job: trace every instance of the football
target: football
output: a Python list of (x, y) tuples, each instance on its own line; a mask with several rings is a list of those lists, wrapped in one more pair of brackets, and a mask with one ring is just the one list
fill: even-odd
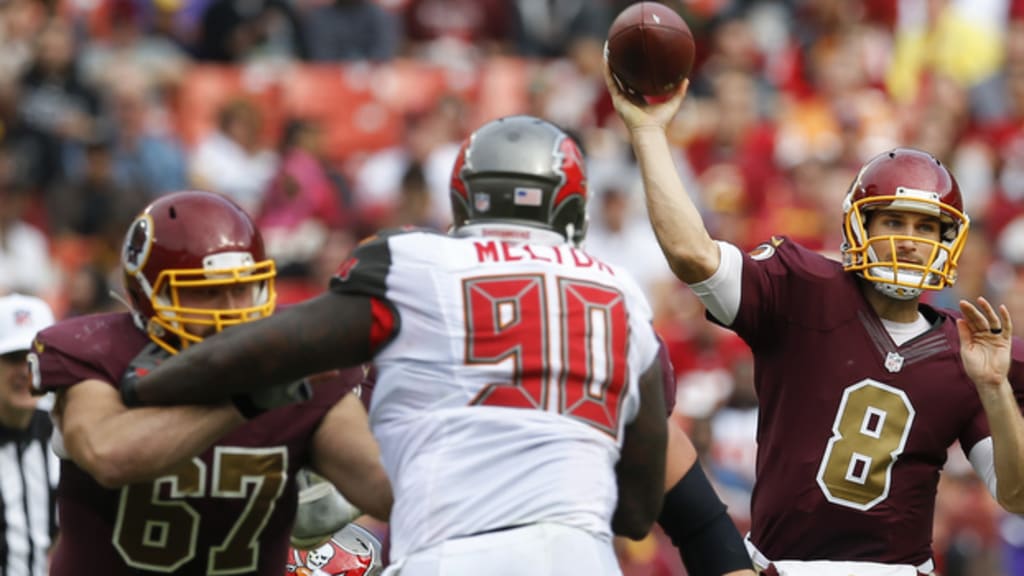
[(617, 16), (610, 27), (605, 47), (605, 56), (614, 77), (626, 93), (651, 97), (660, 97), (672, 93), (690, 72), (694, 61), (695, 47), (693, 36), (686, 22), (672, 9), (658, 2), (648, 1), (630, 5)]

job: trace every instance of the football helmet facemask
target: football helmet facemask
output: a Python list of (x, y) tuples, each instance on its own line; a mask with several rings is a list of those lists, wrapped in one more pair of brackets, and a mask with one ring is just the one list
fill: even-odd
[[(906, 300), (918, 297), (924, 290), (939, 290), (955, 283), (957, 264), (966, 240), (969, 224), (958, 185), (951, 173), (933, 155), (911, 148), (896, 148), (875, 157), (864, 165), (851, 185), (843, 204), (844, 221), (843, 228), (844, 239), (841, 249), (844, 269), (856, 273), (872, 283), (880, 292), (895, 299)], [(868, 239), (868, 221), (872, 213), (881, 210), (890, 210), (912, 212), (938, 217), (942, 231), (938, 241), (915, 236), (895, 235), (877, 235)], [(909, 240), (930, 245), (930, 252), (921, 263), (901, 262), (897, 257), (896, 243)], [(889, 242), (889, 258), (880, 260), (874, 247), (884, 242)]]
[(380, 541), (368, 530), (356, 524), (350, 523), (332, 537), (328, 542), (312, 550), (304, 551), (293, 548), (289, 550), (289, 556), (286, 568), (286, 576), (378, 576), (383, 571), (382, 548)]
[[(274, 262), (266, 257), (261, 235), (251, 219), (240, 207), (221, 195), (196, 190), (166, 194), (148, 205), (130, 225), (124, 239), (121, 254), (124, 283), (137, 324), (146, 332), (152, 341), (173, 354), (203, 339), (187, 331), (186, 326), (213, 326), (218, 332), (228, 326), (268, 316), (274, 309), (276, 298), (274, 283), (276, 272)], [(233, 309), (186, 308), (181, 305), (181, 289), (219, 287), (236, 285), (249, 286), (253, 292), (252, 305)]]
[(585, 236), (587, 224), (586, 206), (588, 195), (584, 161), (579, 146), (570, 136), (553, 124), (535, 117), (522, 115), (502, 118), (483, 125), (464, 142), (454, 165), (451, 181), (451, 197), (454, 231), (458, 231), (464, 227), (480, 228), (485, 236), (523, 238), (523, 228), (557, 233), (565, 241), (578, 245)]

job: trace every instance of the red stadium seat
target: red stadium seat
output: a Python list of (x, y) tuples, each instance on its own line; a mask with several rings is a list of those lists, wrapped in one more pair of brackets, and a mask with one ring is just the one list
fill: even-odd
[(309, 65), (292, 68), (283, 79), (284, 107), (288, 115), (319, 122), (324, 131), (324, 148), (329, 160), (340, 161), (357, 152), (377, 150), (396, 144), (401, 138), (401, 116), (377, 95), (375, 88), (376, 70), (370, 66)]
[(218, 111), (225, 103), (242, 97), (255, 104), (262, 114), (265, 142), (274, 147), (281, 132), (282, 115), (280, 87), (277, 79), (255, 67), (246, 68), (235, 66), (199, 65), (189, 70), (177, 91), (174, 107), (179, 134), (187, 145), (193, 146), (204, 136), (216, 128)]

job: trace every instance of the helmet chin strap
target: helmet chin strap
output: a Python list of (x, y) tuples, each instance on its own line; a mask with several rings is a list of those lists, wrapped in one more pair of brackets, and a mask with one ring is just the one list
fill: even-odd
[[(918, 297), (923, 293), (923, 289), (904, 286), (898, 284), (894, 282), (874, 281), (869, 280), (874, 285), (875, 289), (884, 295), (894, 299), (904, 301), (911, 300)], [(872, 273), (885, 279), (898, 280), (908, 283), (916, 283), (920, 281), (920, 275), (908, 272), (902, 272), (898, 273), (894, 272), (892, 267), (875, 267)], [(872, 262), (879, 262), (873, 248), (869, 246), (867, 251), (868, 257)]]
[(892, 283), (874, 281), (872, 283), (875, 289), (886, 296), (896, 300), (906, 301), (911, 300), (920, 296), (923, 290), (919, 288), (910, 288)]

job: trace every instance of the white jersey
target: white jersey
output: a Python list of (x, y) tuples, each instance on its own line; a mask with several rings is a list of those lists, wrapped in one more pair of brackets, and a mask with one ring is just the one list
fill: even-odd
[(651, 312), (637, 285), (620, 269), (605, 264), (568, 244), (521, 243), (481, 237), (455, 237), (420, 231), (408, 231), (363, 243), (333, 281), (333, 291), (375, 296), (396, 314), (375, 313), (374, 331), (378, 340), (391, 339), (375, 356), (378, 374), (369, 417), (396, 497), (390, 520), (393, 561), (450, 539), (531, 523), (544, 522), (576, 527), (610, 542), (610, 525), (617, 498), (615, 466), (618, 461), (624, 426), (635, 418), (639, 403), (638, 378), (657, 358), (659, 344), (651, 324)]

